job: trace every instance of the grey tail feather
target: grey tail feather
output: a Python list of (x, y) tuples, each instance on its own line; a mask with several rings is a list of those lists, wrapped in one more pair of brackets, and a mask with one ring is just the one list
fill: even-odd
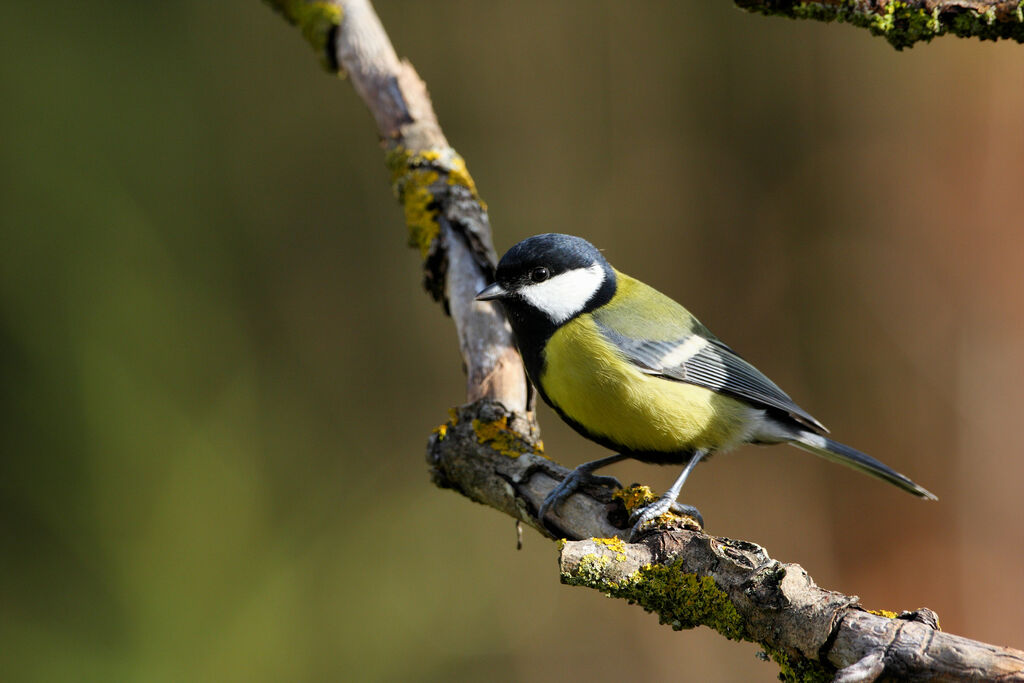
[(931, 500), (937, 500), (936, 496), (908, 478), (868, 455), (821, 435), (806, 431), (800, 431), (792, 438), (791, 444), (821, 457), (876, 477), (919, 497)]

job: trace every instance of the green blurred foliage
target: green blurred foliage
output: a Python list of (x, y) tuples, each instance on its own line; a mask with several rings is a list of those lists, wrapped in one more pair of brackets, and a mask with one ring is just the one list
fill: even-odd
[[(542, 680), (616, 680), (642, 663), (649, 678), (774, 680), (775, 668), (705, 630), (675, 634), (638, 609), (557, 584), (554, 546), (531, 533), (517, 554), (512, 521), (429, 485), (423, 457), (426, 436), (464, 396), (452, 326), (420, 291), (417, 254), (409, 250), (370, 118), (347, 83), (324, 74), (296, 31), (258, 1), (141, 3), (95, 1), (52, 5), (7, 1), (0, 10), (0, 638), (0, 678), (19, 681)], [(380, 2), (377, 7), (396, 45), (426, 79), (447, 136), (466, 158), (491, 211), (499, 250), (533, 233), (556, 230), (586, 235), (619, 266), (680, 299), (846, 441), (878, 456), (940, 494), (932, 506), (791, 449), (743, 449), (702, 467), (685, 492), (716, 533), (761, 541), (776, 558), (802, 563), (822, 585), (861, 595), (869, 608), (936, 608), (948, 631), (1024, 647), (1024, 600), (1016, 579), (1024, 555), (1021, 438), (1014, 426), (1024, 406), (1024, 319), (1019, 198), (1024, 162), (1022, 47), (946, 39), (900, 54), (861, 30), (748, 16), (725, 3)], [(595, 452), (545, 411), (541, 417), (549, 452), (571, 466)], [(615, 473), (665, 487), (675, 472), (626, 463)]]

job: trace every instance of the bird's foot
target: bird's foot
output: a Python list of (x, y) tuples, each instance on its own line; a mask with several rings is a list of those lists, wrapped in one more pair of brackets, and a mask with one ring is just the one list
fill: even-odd
[(695, 506), (674, 502), (670, 510), (674, 514), (691, 518), (698, 523), (699, 527), (703, 530), (704, 524), (703, 516)]
[(551, 491), (545, 499), (538, 510), (537, 517), (542, 523), (549, 511), (556, 508), (570, 496), (582, 487), (587, 485), (610, 486), (620, 490), (622, 487), (621, 483), (614, 477), (593, 474), (591, 470), (581, 465), (568, 474), (562, 482)]
[(670, 512), (678, 515), (693, 518), (702, 529), (704, 525), (703, 517), (697, 508), (693, 506), (679, 503), (669, 494), (665, 494), (647, 505), (634, 511), (629, 520), (633, 525), (630, 532), (629, 541), (633, 542), (638, 538), (645, 527), (659, 518), (666, 513)]

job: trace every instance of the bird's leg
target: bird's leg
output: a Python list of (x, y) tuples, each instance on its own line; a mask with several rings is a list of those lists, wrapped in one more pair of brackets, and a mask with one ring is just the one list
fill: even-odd
[(634, 524), (630, 533), (630, 541), (638, 536), (640, 529), (645, 525), (671, 509), (682, 512), (682, 514), (693, 517), (703, 526), (703, 519), (696, 507), (675, 503), (678, 497), (682, 487), (692, 470), (707, 453), (705, 449), (697, 449), (693, 454), (687, 465), (668, 491), (656, 500), (648, 505), (638, 509), (631, 516), (630, 521)]
[(565, 479), (549, 493), (538, 510), (537, 517), (542, 523), (548, 511), (558, 505), (585, 484), (592, 483), (603, 485), (609, 485), (622, 489), (621, 483), (613, 477), (593, 475), (593, 471), (627, 458), (629, 456), (617, 454), (580, 465), (567, 475)]

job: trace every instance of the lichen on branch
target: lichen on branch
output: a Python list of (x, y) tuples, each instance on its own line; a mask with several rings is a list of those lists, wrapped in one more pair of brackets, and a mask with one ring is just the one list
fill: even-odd
[[(712, 578), (686, 572), (678, 561), (670, 565), (648, 565), (622, 579), (615, 581), (607, 580), (602, 570), (608, 564), (626, 559), (623, 551), (613, 551), (617, 554), (589, 554), (583, 557), (572, 573), (564, 573), (561, 580), (568, 585), (587, 586), (601, 591), (612, 597), (624, 599), (658, 615), (660, 623), (669, 625), (676, 630), (707, 626), (732, 640), (744, 640), (743, 621), (725, 592), (719, 589)], [(593, 539), (597, 542), (607, 543), (610, 539)]]
[(699, 530), (677, 529), (651, 533), (636, 543), (624, 543), (615, 539), (596, 538), (560, 543), (560, 567), (563, 583), (593, 588), (611, 597), (624, 599), (658, 615), (660, 621), (677, 629), (707, 626), (729, 638), (756, 643), (780, 668), (782, 681), (874, 680), (881, 675), (889, 679), (937, 680), (992, 679), (1024, 681), (1024, 652), (989, 645), (939, 631), (936, 615), (927, 608), (898, 614), (883, 610), (872, 612), (861, 607), (857, 598), (818, 587), (799, 565), (774, 561), (763, 548), (749, 542), (711, 536)]
[[(475, 212), (477, 220), (485, 220), (486, 205), (479, 195), (462, 157), (451, 147), (415, 150), (395, 142), (389, 144), (386, 154), (386, 163), (390, 173), (393, 191), (403, 207), (408, 234), (408, 244), (419, 251), (425, 263), (425, 286), (437, 300), (444, 297), (444, 275), (433, 262), (439, 255), (438, 245), (441, 234), (441, 220), (458, 221), (457, 207)], [(493, 267), (493, 254), (485, 248), (478, 256), (481, 266), (489, 272)]]
[(343, 13), (341, 6), (336, 2), (317, 0), (264, 0), (300, 30), (301, 34), (317, 53), (324, 68), (332, 72), (337, 72), (339, 68), (332, 51), (328, 50), (331, 36), (341, 24)]
[[(876, 676), (956, 679), (968, 673), (1024, 682), (1024, 653), (939, 633), (928, 619), (881, 616), (861, 609), (854, 598), (818, 588), (799, 566), (779, 563), (754, 543), (712, 537), (692, 527), (692, 519), (668, 517), (639, 543), (628, 544), (616, 537), (629, 528), (627, 511), (653, 497), (643, 486), (616, 494), (609, 485), (585, 485), (542, 521), (536, 517), (542, 502), (570, 471), (543, 457), (521, 360), (513, 346), (509, 327), (496, 308), (473, 298), (493, 269), (495, 259), (487, 211), (461, 158), (451, 149), (437, 122), (426, 87), (409, 63), (399, 59), (368, 0), (266, 0), (299, 29), (332, 71), (343, 69), (372, 115), (385, 148), (393, 186), (403, 206), (410, 240), (424, 258), (427, 287), (454, 320), (466, 369), (468, 402), (432, 433), (426, 455), (434, 482), (531, 525), (546, 536), (596, 540), (561, 543), (561, 574), (566, 584), (585, 585), (641, 605), (677, 629), (706, 625), (730, 638), (756, 641), (781, 668), (783, 680), (821, 680), (835, 672), (837, 680), (874, 680)], [(899, 48), (944, 32), (992, 37), (1020, 37), (1004, 34), (1007, 22), (1021, 24), (1021, 3), (995, 3), (931, 0), (901, 2), (839, 0), (797, 3), (774, 0), (735, 0), (742, 6), (765, 13), (857, 23), (885, 36)], [(964, 15), (967, 7), (994, 6), (993, 10)]]
[(797, 2), (790, 0), (734, 0), (737, 6), (755, 13), (828, 22), (837, 21), (868, 29), (873, 35), (882, 36), (898, 50), (948, 34), (985, 40), (1009, 39), (1024, 43), (1024, 0), (812, 0)]

